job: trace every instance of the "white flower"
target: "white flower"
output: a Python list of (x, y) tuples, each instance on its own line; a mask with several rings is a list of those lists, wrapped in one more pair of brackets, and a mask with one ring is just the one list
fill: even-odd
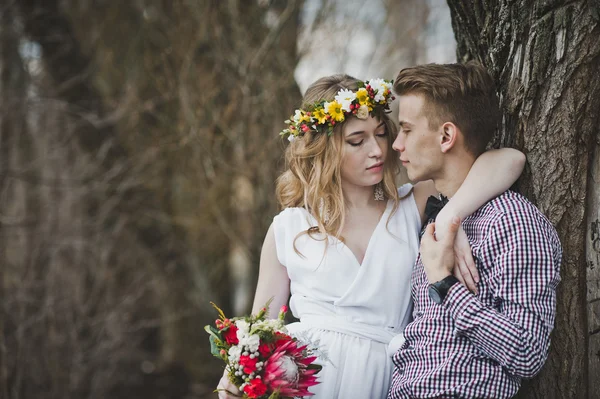
[(288, 381), (297, 382), (299, 375), (298, 370), (298, 366), (296, 362), (288, 356), (282, 356), (280, 360), (280, 366), (283, 371), (283, 375), (282, 376), (284, 380)]
[(335, 97), (335, 100), (339, 103), (340, 103), (344, 112), (350, 112), (350, 106), (352, 102), (356, 99), (356, 93), (350, 90), (346, 89), (341, 89)]
[(369, 111), (368, 106), (364, 105), (361, 105), (356, 114), (356, 117), (363, 120), (367, 119), (367, 118), (369, 115)]
[(301, 110), (297, 109), (296, 111), (295, 109), (295, 113), (293, 117), (293, 121), (296, 123), (298, 123), (300, 120), (302, 116)]
[(372, 79), (367, 82), (376, 93), (374, 99), (377, 102), (383, 101), (385, 99), (384, 92), (391, 87), (390, 86), (390, 85), (382, 79), (378, 78), (379, 79)]
[(248, 349), (246, 350), (251, 353), (252, 353), (257, 351), (260, 343), (260, 339), (259, 335), (255, 334), (252, 334), (239, 339), (239, 346), (243, 346)]
[(262, 331), (277, 331), (284, 326), (282, 321), (278, 319), (265, 319), (267, 320), (262, 320), (254, 323), (251, 328), (250, 333), (254, 333)]
[(234, 363), (238, 363), (242, 352), (241, 351), (241, 347), (239, 346), (235, 345), (229, 348), (228, 352), (229, 360)]
[(249, 331), (250, 325), (248, 322), (242, 319), (235, 321), (235, 324), (239, 331), (240, 330), (241, 330), (247, 333)]
[(238, 329), (236, 333), (237, 338), (240, 342), (249, 335), (249, 328), (250, 327), (249, 323), (244, 320), (236, 320), (235, 324)]
[(292, 142), (297, 138), (293, 135), (291, 133), (288, 137), (288, 141), (291, 142)]

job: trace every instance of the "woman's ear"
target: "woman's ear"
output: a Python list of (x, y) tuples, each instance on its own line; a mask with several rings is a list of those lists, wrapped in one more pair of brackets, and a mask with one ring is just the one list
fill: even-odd
[(451, 122), (445, 122), (441, 127), (440, 146), (442, 153), (446, 153), (452, 149), (456, 143), (458, 139), (459, 130), (456, 125)]

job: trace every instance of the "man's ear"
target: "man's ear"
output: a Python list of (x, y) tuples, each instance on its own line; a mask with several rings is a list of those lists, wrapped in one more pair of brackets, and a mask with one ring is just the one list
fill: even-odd
[(446, 153), (452, 149), (458, 140), (458, 136), (460, 132), (456, 125), (451, 122), (446, 122), (441, 126), (440, 145), (442, 153)]

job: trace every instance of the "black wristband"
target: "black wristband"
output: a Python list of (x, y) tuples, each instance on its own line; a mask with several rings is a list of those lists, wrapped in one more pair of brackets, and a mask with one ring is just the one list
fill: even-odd
[(442, 280), (435, 283), (429, 285), (428, 292), (431, 299), (438, 304), (442, 304), (450, 288), (455, 284), (459, 282), (459, 281), (454, 275), (450, 275)]

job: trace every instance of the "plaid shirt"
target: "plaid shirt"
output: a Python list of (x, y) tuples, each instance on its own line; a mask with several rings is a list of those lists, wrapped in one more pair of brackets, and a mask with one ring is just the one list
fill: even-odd
[(463, 227), (469, 239), (480, 275), (477, 295), (473, 294), (461, 283), (453, 285), (441, 306), (432, 301), (428, 294), (428, 281), (419, 255), (412, 276), (412, 295), (415, 306), (413, 312), (414, 321), (407, 326), (404, 332), (406, 342), (393, 358), (395, 368), (388, 398), (509, 398), (516, 394), (523, 378), (533, 377), (542, 367), (546, 359), (555, 318), (556, 288), (560, 280), (559, 273), (562, 251), (556, 231), (543, 214), (521, 195), (508, 191), (489, 202), (463, 222)]

